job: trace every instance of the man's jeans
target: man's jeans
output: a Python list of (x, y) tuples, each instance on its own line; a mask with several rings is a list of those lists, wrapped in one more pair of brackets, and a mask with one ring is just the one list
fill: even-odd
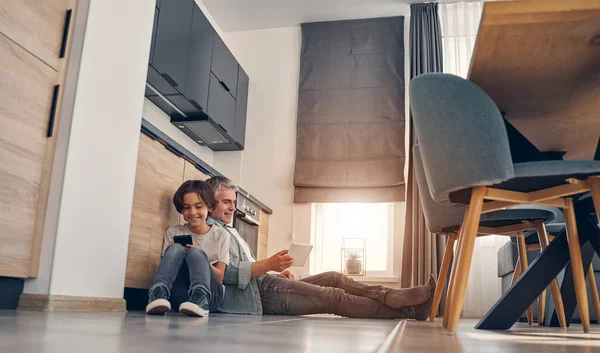
[[(153, 283), (150, 290), (156, 286), (161, 285), (167, 288), (171, 298), (176, 297), (178, 300), (170, 300), (176, 305), (180, 302), (186, 301), (193, 291), (197, 289), (202, 291), (208, 300), (210, 312), (216, 310), (222, 301), (224, 296), (224, 289), (210, 265), (208, 258), (205, 252), (199, 248), (193, 247), (186, 252), (185, 248), (179, 244), (174, 244), (168, 247), (158, 266)], [(182, 286), (187, 293), (182, 296), (181, 290)], [(188, 276), (184, 276), (185, 272), (189, 272), (189, 281)], [(176, 288), (172, 291), (174, 284)]]
[(302, 315), (326, 313), (355, 318), (393, 319), (414, 318), (414, 308), (411, 306), (399, 309), (393, 309), (383, 304), (385, 296), (389, 288), (381, 286), (369, 286), (355, 281), (337, 272), (331, 271), (308, 277), (298, 281), (283, 279), (276, 275), (261, 276), (259, 283), (259, 288), (264, 314), (279, 315)]

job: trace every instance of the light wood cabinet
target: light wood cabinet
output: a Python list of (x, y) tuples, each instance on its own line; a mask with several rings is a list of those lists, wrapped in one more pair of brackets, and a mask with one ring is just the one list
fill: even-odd
[(186, 160), (172, 153), (159, 142), (152, 139), (145, 134), (141, 134), (139, 148), (135, 183), (134, 196), (126, 273), (126, 287), (135, 288), (149, 288), (161, 257), (164, 233), (169, 226), (180, 224), (180, 216), (174, 206), (172, 201), (174, 193), (185, 180), (194, 179), (207, 180), (207, 176)]
[(261, 260), (267, 258), (268, 237), (269, 219), (269, 215), (262, 210), (260, 210), (259, 215), (259, 222), (260, 222), (258, 238), (257, 256), (257, 260)]
[[(47, 64), (55, 70), (59, 70), (60, 56), (65, 25), (67, 21), (67, 11), (73, 7), (74, 0), (1, 0), (0, 5), (0, 32), (9, 38), (39, 59)], [(71, 16), (75, 15), (72, 11)]]
[[(62, 101), (62, 91), (56, 86), (63, 85), (66, 72), (68, 44), (63, 58), (59, 57), (65, 31), (65, 15), (68, 9), (75, 11), (76, 1), (68, 0), (36, 1), (32, 0), (0, 0), (0, 161), (0, 245), (0, 276), (18, 277), (23, 278), (37, 276), (45, 215), (56, 138), (47, 136), (56, 129)], [(66, 30), (69, 35), (72, 30), (71, 25)]]

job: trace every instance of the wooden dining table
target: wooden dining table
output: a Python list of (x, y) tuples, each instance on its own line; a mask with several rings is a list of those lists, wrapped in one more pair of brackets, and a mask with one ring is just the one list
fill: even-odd
[[(494, 100), (509, 122), (540, 151), (566, 152), (564, 159), (593, 159), (599, 142), (600, 130), (600, 0), (517, 0), (485, 3), (469, 71), (468, 79), (477, 84)], [(508, 329), (515, 323), (526, 309), (564, 269), (564, 275), (559, 276), (566, 317), (570, 323), (576, 305), (566, 233), (562, 233), (545, 249), (477, 325), (478, 329)], [(595, 253), (600, 253), (600, 230), (594, 220), (592, 198), (584, 194), (574, 200), (584, 268), (588, 268)], [(559, 326), (552, 300), (548, 300), (544, 325)]]

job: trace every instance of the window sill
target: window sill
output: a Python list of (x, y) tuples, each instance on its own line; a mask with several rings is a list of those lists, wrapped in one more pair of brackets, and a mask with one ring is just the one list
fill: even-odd
[[(401, 278), (397, 277), (385, 277), (365, 276), (347, 276), (358, 282), (368, 282), (389, 283), (399, 283)], [(300, 278), (305, 278), (310, 276), (312, 275), (307, 274), (305, 275), (301, 275)]]
[(390, 283), (399, 283), (401, 278), (397, 277), (373, 277), (367, 276), (365, 277), (361, 276), (348, 276), (358, 282), (369, 282)]

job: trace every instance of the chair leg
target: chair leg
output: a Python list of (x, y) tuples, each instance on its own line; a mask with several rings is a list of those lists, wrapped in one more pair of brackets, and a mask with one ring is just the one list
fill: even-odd
[[(459, 246), (457, 246), (456, 252), (454, 255), (454, 261), (453, 259), (450, 275), (448, 288), (447, 292), (445, 309), (443, 319), (442, 326), (447, 329), (449, 320), (449, 315), (451, 302), (456, 280), (456, 274), (457, 260), (459, 257), (461, 250)], [(463, 236), (463, 231), (465, 227), (461, 226), (457, 234), (457, 241), (460, 242), (460, 240)]]
[(445, 315), (450, 315), (448, 323), (448, 331), (455, 332), (459, 321), (462, 307), (464, 303), (465, 295), (474, 247), (478, 229), (486, 188), (485, 186), (479, 186), (472, 189), (471, 199), (465, 217), (466, 222), (463, 223), (464, 230), (463, 235), (459, 241), (460, 253), (457, 259), (455, 286), (452, 296), (449, 310)]
[(538, 316), (537, 323), (538, 321), (538, 326), (543, 326), (544, 324), (545, 307), (546, 299), (546, 289), (544, 289), (544, 290), (540, 295), (538, 298)]
[(589, 287), (590, 287), (592, 303), (594, 307), (595, 312), (597, 321), (600, 325), (600, 302), (597, 285), (592, 264), (590, 264), (587, 275), (587, 279)]
[(457, 236), (453, 233), (448, 236), (448, 240), (446, 246), (445, 252), (443, 256), (442, 265), (440, 271), (432, 305), (429, 321), (433, 322), (435, 318), (437, 313), (448, 275), (450, 264), (453, 254), (453, 249), (455, 241)]
[(512, 282), (511, 280), (511, 285), (514, 284), (522, 272), (521, 267), (520, 257), (518, 257), (517, 260), (515, 269), (513, 273)]
[[(525, 240), (524, 233), (520, 231), (520, 236), (517, 238), (518, 242), (518, 246), (519, 258), (521, 266), (522, 271), (525, 271), (527, 269), (528, 265), (527, 253)], [(533, 324), (533, 311), (532, 306), (529, 306), (526, 312), (529, 326)]]
[[(559, 323), (561, 328), (565, 328), (567, 327), (563, 301), (562, 296), (558, 282), (558, 281), (555, 277), (551, 283), (550, 287), (556, 312), (558, 317)], [(549, 236), (546, 230), (545, 224), (542, 222), (537, 222), (537, 229), (540, 245), (540, 251), (543, 251), (549, 244)]]
[(589, 306), (588, 303), (585, 280), (585, 273), (583, 269), (582, 257), (581, 257), (579, 237), (576, 223), (573, 202), (571, 198), (565, 199), (567, 206), (564, 210), (565, 214), (569, 250), (571, 261), (571, 270), (572, 270), (578, 308), (584, 333), (590, 332)]
[[(600, 177), (589, 177), (586, 181), (590, 187), (596, 214), (600, 219)], [(600, 325), (600, 317), (599, 313), (600, 305), (598, 302), (598, 291), (594, 276), (594, 272), (591, 264), (590, 269), (588, 275), (588, 279), (590, 286), (592, 289), (592, 298), (594, 301), (594, 305), (596, 313), (597, 320)]]

